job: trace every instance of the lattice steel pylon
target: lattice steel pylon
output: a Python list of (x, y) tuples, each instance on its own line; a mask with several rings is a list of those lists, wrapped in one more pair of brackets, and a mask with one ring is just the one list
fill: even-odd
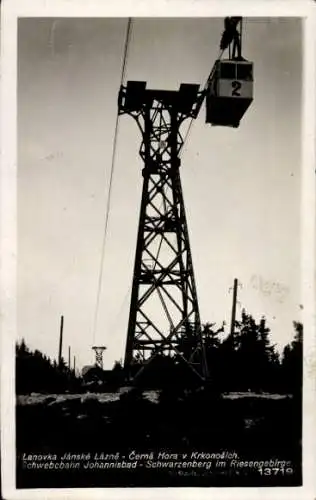
[(179, 153), (183, 144), (180, 128), (185, 119), (194, 117), (201, 98), (198, 85), (181, 84), (179, 91), (150, 90), (146, 88), (146, 82), (130, 82), (121, 87), (119, 95), (119, 114), (128, 114), (135, 119), (142, 134), (140, 156), (144, 162), (142, 192), (129, 318), (124, 367), (130, 378), (136, 378), (159, 354), (174, 357), (176, 363), (184, 362), (202, 381), (208, 378), (208, 372), (203, 343), (199, 310), (185, 210), (179, 171), (180, 163)]

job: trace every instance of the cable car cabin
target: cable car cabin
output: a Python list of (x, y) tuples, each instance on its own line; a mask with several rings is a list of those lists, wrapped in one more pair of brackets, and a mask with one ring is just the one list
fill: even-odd
[(253, 99), (253, 63), (245, 60), (217, 60), (214, 66), (210, 83), (206, 99), (206, 123), (219, 126), (228, 126), (238, 128), (240, 121)]

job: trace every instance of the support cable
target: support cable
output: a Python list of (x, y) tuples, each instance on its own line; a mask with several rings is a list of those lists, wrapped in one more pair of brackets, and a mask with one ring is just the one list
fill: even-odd
[[(188, 141), (192, 127), (194, 120), (195, 122), (195, 117), (192, 117), (191, 119), (185, 135), (179, 156), (181, 158), (183, 150), (184, 150), (185, 143)], [(204, 93), (207, 91), (211, 78), (213, 74), (213, 69), (205, 83), (202, 93), (203, 92)], [(217, 58), (217, 60), (220, 60), (222, 57), (224, 50), (221, 50)]]
[[(111, 198), (116, 155), (119, 118), (119, 114), (117, 113), (114, 135), (113, 144), (110, 177), (107, 195), (106, 211), (105, 216), (105, 224), (102, 243), (101, 252), (100, 270), (98, 278), (97, 292), (96, 305), (94, 317), (93, 328), (93, 343), (95, 343), (95, 339), (97, 326), (98, 316), (100, 300), (102, 285), (102, 280), (104, 264), (104, 258), (107, 236), (109, 216), (111, 207)], [(132, 22), (130, 17), (127, 24), (125, 43), (121, 75), (121, 86), (123, 85), (125, 78), (126, 68), (130, 38), (131, 28)]]

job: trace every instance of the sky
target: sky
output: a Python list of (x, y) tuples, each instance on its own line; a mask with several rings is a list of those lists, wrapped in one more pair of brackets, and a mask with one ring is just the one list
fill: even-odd
[[(142, 162), (138, 154), (141, 138), (135, 122), (128, 116), (120, 116), (113, 183), (96, 331), (94, 325), (108, 189), (127, 19), (59, 19), (31, 18), (19, 20), (18, 40), (18, 334), (32, 349), (36, 348), (53, 358), (57, 358), (60, 316), (64, 315), (64, 356), (67, 360), (69, 344), (78, 368), (93, 362), (92, 345), (105, 345), (104, 367), (111, 367), (114, 361), (124, 357), (132, 276), (142, 184)], [(243, 56), (254, 62), (254, 100), (237, 129), (206, 125), (204, 106), (195, 122), (182, 154), (181, 176), (202, 322), (226, 322), (228, 332), (231, 313), (233, 280), (237, 277), (242, 286), (238, 294), (237, 320), (243, 307), (257, 319), (265, 315), (271, 331), (271, 340), (280, 348), (293, 338), (293, 321), (300, 318), (300, 187), (301, 166), (300, 135), (302, 46), (300, 20), (293, 18), (255, 18), (244, 20), (243, 39)], [(204, 84), (217, 55), (224, 20), (215, 18), (171, 19), (133, 19), (126, 68), (126, 80), (146, 80), (148, 88), (177, 90), (181, 82)]]

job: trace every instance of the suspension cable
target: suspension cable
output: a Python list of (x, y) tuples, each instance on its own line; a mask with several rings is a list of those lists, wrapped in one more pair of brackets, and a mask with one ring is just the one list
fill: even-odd
[[(116, 156), (117, 142), (119, 119), (119, 114), (117, 113), (114, 135), (112, 154), (110, 176), (107, 197), (105, 217), (105, 223), (102, 243), (101, 252), (100, 269), (98, 279), (97, 292), (96, 305), (93, 326), (93, 344), (95, 343), (95, 339), (97, 326), (99, 307), (102, 285), (102, 280), (104, 264), (104, 259), (107, 236), (109, 216), (111, 207), (111, 198)], [(123, 59), (121, 75), (121, 86), (124, 84), (126, 69), (127, 62), (132, 20), (129, 17), (127, 25)]]
[[(191, 119), (184, 138), (181, 150), (179, 156), (181, 157), (184, 150), (185, 143), (188, 141), (192, 127), (193, 123), (195, 120), (195, 118), (193, 116)], [(205, 83), (202, 93), (206, 91), (213, 73), (213, 69), (212, 71)], [(222, 58), (224, 50), (221, 50), (216, 60), (220, 60)]]
[[(105, 222), (101, 251), (100, 270), (98, 278), (97, 293), (96, 305), (93, 326), (93, 342), (94, 344), (96, 333), (102, 285), (102, 280), (104, 265), (104, 259), (107, 236), (109, 216), (111, 207), (111, 198), (116, 155), (119, 119), (119, 115), (117, 113), (114, 135), (113, 143), (111, 167), (109, 185), (107, 195)], [(123, 59), (121, 77), (121, 86), (124, 84), (125, 77), (130, 39), (132, 21), (129, 17), (127, 25)], [(180, 153), (180, 158), (181, 156), (185, 145), (189, 138), (193, 123), (194, 118), (191, 118), (182, 146)], [(207, 88), (211, 75), (210, 74), (204, 86), (203, 93)], [(224, 51), (222, 49), (217, 59), (222, 57)], [(158, 250), (158, 256), (159, 254), (162, 241), (161, 240)]]

